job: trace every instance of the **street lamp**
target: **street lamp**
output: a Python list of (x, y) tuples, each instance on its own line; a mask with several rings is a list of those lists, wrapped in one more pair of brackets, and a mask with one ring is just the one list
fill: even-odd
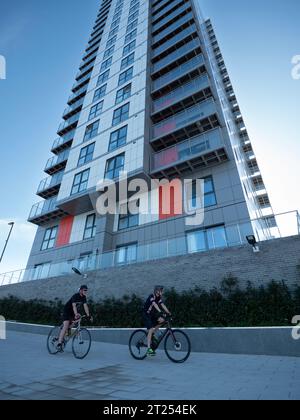
[(7, 223), (9, 224), (7, 225), (11, 226), (7, 239), (5, 243), (3, 251), (0, 258), (0, 263), (1, 263), (9, 240), (14, 226), (14, 222)]

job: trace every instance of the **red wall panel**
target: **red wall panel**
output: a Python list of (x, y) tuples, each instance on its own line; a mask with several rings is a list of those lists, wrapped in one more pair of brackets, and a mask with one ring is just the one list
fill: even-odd
[(69, 244), (71, 235), (74, 218), (74, 216), (67, 216), (61, 220), (59, 227), (57, 240), (56, 243), (56, 247), (60, 247)]

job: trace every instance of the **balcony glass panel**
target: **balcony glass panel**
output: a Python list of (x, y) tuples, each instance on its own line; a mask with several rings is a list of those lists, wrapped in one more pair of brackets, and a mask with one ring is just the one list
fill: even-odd
[(158, 42), (160, 41), (166, 36), (170, 34), (179, 27), (190, 20), (193, 19), (193, 15), (192, 12), (190, 12), (169, 26), (164, 30), (158, 34), (152, 37), (153, 45)]
[(194, 39), (188, 43), (183, 46), (179, 48), (175, 51), (159, 61), (153, 65), (153, 69), (152, 71), (153, 73), (158, 71), (170, 64), (177, 59), (185, 55), (187, 52), (200, 46), (200, 42), (199, 39)]
[(221, 129), (215, 129), (204, 134), (187, 140), (175, 145), (153, 155), (153, 171), (160, 170), (166, 167), (170, 167), (190, 159), (194, 157), (211, 151), (216, 150), (224, 146), (224, 142), (222, 136)]
[(171, 82), (179, 78), (185, 74), (190, 72), (192, 70), (202, 65), (205, 63), (204, 58), (202, 54), (200, 54), (187, 62), (177, 67), (173, 70), (162, 76), (153, 82), (153, 90), (157, 90)]
[(170, 4), (159, 12), (153, 17), (153, 22), (154, 22), (162, 16), (172, 9), (177, 5), (181, 4), (182, 2), (182, 0), (175, 0)]
[(52, 199), (42, 201), (34, 205), (33, 206), (30, 213), (29, 218), (30, 220), (41, 216), (45, 214), (50, 213), (56, 209), (57, 209), (56, 203), (57, 201), (57, 197), (50, 198)]
[(59, 132), (65, 129), (71, 125), (76, 122), (78, 122), (80, 116), (80, 112), (77, 113), (65, 121), (62, 122), (59, 127), (58, 132)]
[(49, 159), (47, 163), (45, 168), (46, 170), (55, 166), (67, 160), (69, 156), (70, 150), (69, 148), (62, 153)]
[(158, 112), (158, 111), (178, 102), (183, 99), (191, 95), (196, 92), (206, 88), (210, 85), (208, 76), (204, 75), (195, 79), (190, 82), (183, 85), (153, 102), (153, 112)]
[(178, 42), (182, 40), (189, 35), (193, 34), (197, 29), (195, 24), (194, 24), (189, 27), (185, 29), (173, 37), (168, 41), (156, 48), (153, 52), (153, 57), (155, 57), (174, 45)]
[(73, 139), (75, 132), (75, 130), (71, 130), (73, 131), (69, 132), (63, 136), (56, 139), (53, 144), (52, 149), (53, 150), (54, 150), (60, 147), (66, 143)]
[(48, 189), (55, 186), (59, 185), (61, 182), (63, 177), (64, 171), (62, 171), (57, 173), (52, 176), (46, 178), (40, 182), (37, 193), (38, 192), (39, 193)]
[(165, 136), (182, 128), (190, 124), (200, 120), (209, 116), (216, 113), (216, 107), (215, 103), (213, 99), (209, 99), (197, 105), (191, 107), (182, 112), (162, 121), (154, 126), (153, 131), (153, 137), (154, 139)]
[(190, 4), (184, 4), (184, 5), (180, 7), (156, 24), (155, 23), (152, 27), (152, 31), (153, 33), (160, 29), (163, 26), (178, 15), (183, 12), (189, 8), (190, 8)]

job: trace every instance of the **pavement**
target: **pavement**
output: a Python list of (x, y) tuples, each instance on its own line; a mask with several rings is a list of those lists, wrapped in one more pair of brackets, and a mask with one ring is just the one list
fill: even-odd
[(65, 353), (54, 356), (49, 355), (46, 348), (46, 336), (8, 331), (6, 340), (0, 340), (0, 400), (148, 400), (152, 401), (161, 400), (294, 400), (300, 400), (300, 358), (267, 356), (253, 356), (193, 353), (185, 364), (176, 365), (170, 361), (163, 352), (159, 352), (155, 358), (149, 358), (141, 362), (132, 359), (126, 346), (101, 343), (93, 343), (90, 353), (83, 361), (74, 358), (70, 346), (66, 349)]

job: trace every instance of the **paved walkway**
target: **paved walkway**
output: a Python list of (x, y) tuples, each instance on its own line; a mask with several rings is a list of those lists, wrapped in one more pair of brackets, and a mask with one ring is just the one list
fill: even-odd
[(126, 346), (97, 343), (93, 343), (89, 356), (84, 361), (76, 360), (73, 356), (69, 347), (63, 355), (51, 356), (46, 351), (46, 337), (9, 331), (7, 341), (0, 341), (0, 400), (13, 399), (44, 400), (66, 399), (127, 400), (159, 400), (248, 399), (271, 399), (300, 400), (300, 358), (253, 356), (219, 355), (194, 353), (184, 365), (177, 365), (170, 362), (162, 352), (156, 357), (139, 362), (132, 359)]

